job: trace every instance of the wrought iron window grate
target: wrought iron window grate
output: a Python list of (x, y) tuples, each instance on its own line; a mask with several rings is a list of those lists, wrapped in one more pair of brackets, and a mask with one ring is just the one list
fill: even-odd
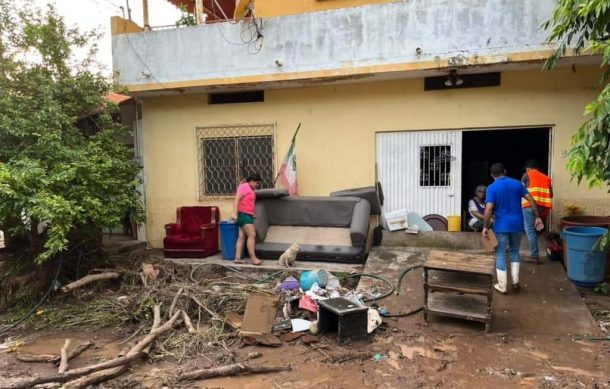
[(420, 186), (425, 187), (436, 187), (451, 186), (451, 162), (454, 157), (451, 156), (451, 145), (436, 145), (434, 146), (420, 146)]
[(259, 173), (262, 179), (261, 188), (273, 188), (275, 175), (274, 146), (275, 127), (272, 123), (268, 125), (243, 125), (204, 127), (196, 129), (198, 149), (199, 175), (199, 189), (200, 197), (211, 196), (230, 196), (234, 194), (238, 183), (250, 173)]

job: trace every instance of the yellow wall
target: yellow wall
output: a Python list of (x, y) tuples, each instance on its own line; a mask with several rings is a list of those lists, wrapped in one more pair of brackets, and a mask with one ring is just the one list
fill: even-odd
[(422, 79), (265, 91), (265, 103), (206, 105), (206, 95), (147, 98), (143, 100), (143, 127), (149, 240), (153, 247), (161, 247), (165, 223), (174, 222), (176, 206), (195, 204), (220, 204), (223, 219), (231, 213), (231, 201), (219, 199), (204, 201), (198, 199), (197, 156), (194, 127), (201, 126), (236, 124), (277, 123), (277, 160), (281, 161), (289, 145), (290, 139), (298, 122), (303, 122), (297, 141), (298, 171), (299, 188), (302, 195), (325, 195), (334, 190), (374, 184), (375, 136), (376, 131), (477, 128), (554, 125), (553, 177), (555, 188), (555, 215), (562, 215), (564, 205), (577, 204), (592, 212), (610, 214), (610, 197), (602, 190), (590, 191), (571, 182), (565, 170), (566, 159), (563, 152), (568, 148), (571, 134), (582, 123), (584, 106), (598, 93), (599, 70), (595, 68), (577, 68), (575, 73), (569, 68), (546, 73), (538, 70), (502, 73), (502, 86), (498, 87), (424, 92)]
[(341, 8), (352, 7), (376, 3), (386, 3), (396, 1), (394, 0), (255, 0), (255, 15), (262, 18), (277, 16), (313, 12)]
[(132, 21), (128, 20), (122, 18), (114, 15), (111, 19), (111, 35), (117, 35), (129, 33), (133, 33), (140, 32), (144, 31), (144, 29)]

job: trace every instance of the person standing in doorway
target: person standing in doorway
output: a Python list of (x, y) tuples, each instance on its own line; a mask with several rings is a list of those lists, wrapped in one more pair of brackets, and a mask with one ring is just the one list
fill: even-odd
[(243, 263), (242, 256), (245, 242), (250, 258), (251, 265), (262, 265), (262, 261), (256, 257), (255, 250), (255, 246), (256, 232), (254, 227), (255, 209), (255, 205), (256, 197), (255, 190), (260, 186), (261, 178), (259, 174), (255, 173), (249, 175), (238, 187), (235, 195), (233, 219), (236, 220), (239, 227), (239, 233), (236, 245), (236, 250), (235, 263)]
[[(525, 173), (522, 178), (522, 182), (535, 201), (540, 217), (544, 220), (552, 207), (552, 199), (553, 195), (552, 188), (552, 183), (550, 178), (538, 170), (539, 166), (536, 160), (530, 158), (525, 165)], [(537, 231), (535, 227), (535, 216), (529, 202), (524, 199), (522, 201), (524, 223), (524, 227), (529, 246), (529, 260), (538, 264), (540, 263), (539, 257), (538, 240)]]
[(535, 217), (535, 226), (539, 231), (544, 227), (534, 200), (522, 183), (512, 178), (507, 177), (504, 165), (495, 162), (490, 169), (491, 176), (495, 180), (487, 189), (483, 228), (482, 235), (484, 239), (488, 239), (491, 226), (492, 215), (495, 215), (494, 230), (498, 243), (495, 249), (497, 278), (499, 282), (493, 287), (502, 294), (507, 294), (507, 266), (506, 253), (508, 248), (511, 258), (511, 278), (513, 290), (519, 290), (520, 257), (519, 252), (521, 236), (524, 228), (523, 216), (520, 199), (525, 198), (530, 204)]

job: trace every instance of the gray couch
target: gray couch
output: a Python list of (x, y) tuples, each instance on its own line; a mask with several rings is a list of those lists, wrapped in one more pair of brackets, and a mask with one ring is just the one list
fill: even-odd
[(299, 243), (300, 249), (297, 260), (361, 263), (365, 258), (365, 249), (369, 226), (370, 211), (371, 207), (369, 201), (356, 197), (285, 197), (261, 196), (257, 193), (255, 228), (257, 235), (256, 253), (262, 258), (277, 258), (293, 243)]

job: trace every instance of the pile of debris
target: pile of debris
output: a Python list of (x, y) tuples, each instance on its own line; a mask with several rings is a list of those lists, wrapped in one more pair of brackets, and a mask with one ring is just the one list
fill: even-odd
[[(336, 329), (337, 323), (325, 324), (320, 319), (320, 307), (330, 302), (338, 300), (345, 301), (343, 308), (364, 312), (364, 330), (352, 337), (361, 337), (372, 331), (382, 322), (378, 312), (365, 306), (364, 301), (393, 292), (393, 286), (386, 287), (384, 292), (356, 293), (353, 286), (354, 275), (344, 275), (341, 279), (322, 270), (300, 274), (289, 269), (266, 275), (245, 273), (227, 266), (204, 263), (193, 267), (157, 262), (136, 261), (134, 265), (108, 271), (98, 271), (61, 288), (62, 295), (78, 294), (78, 300), (63, 298), (65, 302), (59, 308), (51, 305), (41, 307), (26, 324), (38, 329), (97, 329), (109, 325), (131, 329), (122, 342), (128, 345), (113, 359), (81, 368), (69, 370), (69, 361), (91, 346), (91, 342), (75, 345), (68, 339), (57, 355), (27, 355), (15, 350), (17, 359), (26, 362), (43, 362), (59, 364), (58, 373), (50, 376), (30, 378), (12, 383), (5, 388), (24, 388), (46, 383), (60, 383), (66, 388), (80, 388), (121, 375), (133, 364), (145, 358), (158, 359), (172, 358), (179, 360), (203, 356), (219, 367), (193, 371), (180, 371), (171, 379), (176, 382), (239, 374), (289, 370), (291, 366), (255, 366), (242, 361), (237, 363), (233, 350), (235, 346), (252, 345), (280, 346), (283, 342), (300, 338), (306, 343), (317, 342), (320, 332)], [(111, 283), (117, 288), (109, 289), (106, 283)]]

